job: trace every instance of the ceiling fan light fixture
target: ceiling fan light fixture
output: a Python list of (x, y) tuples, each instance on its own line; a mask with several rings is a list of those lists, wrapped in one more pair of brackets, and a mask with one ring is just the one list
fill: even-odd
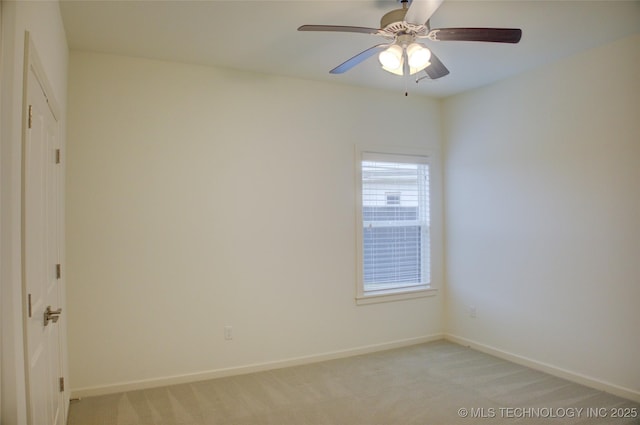
[[(380, 53), (378, 57), (383, 69), (388, 72), (401, 76), (404, 75), (404, 61), (408, 60), (409, 68), (409, 74), (412, 75), (424, 69), (430, 65), (431, 51), (422, 45), (417, 43), (412, 43), (405, 48), (396, 43)], [(406, 50), (406, 59), (404, 54)]]
[(417, 73), (427, 67), (430, 63), (431, 53), (429, 49), (422, 45), (417, 43), (411, 43), (406, 49), (410, 68), (415, 69)]
[(404, 75), (402, 63), (397, 67), (395, 68), (389, 68), (384, 66), (381, 68), (386, 71), (400, 76)]
[(402, 69), (403, 50), (399, 45), (395, 44), (387, 49), (381, 52), (378, 57), (379, 61), (385, 70), (392, 72), (394, 72), (389, 70), (400, 69), (400, 73)]

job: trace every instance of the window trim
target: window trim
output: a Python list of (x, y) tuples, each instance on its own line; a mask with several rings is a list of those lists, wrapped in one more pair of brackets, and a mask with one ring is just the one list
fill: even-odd
[(411, 157), (424, 157), (429, 167), (429, 190), (430, 204), (441, 206), (440, 192), (435, 190), (439, 180), (434, 178), (439, 174), (438, 154), (430, 149), (414, 147), (403, 147), (360, 145), (355, 145), (355, 151), (356, 217), (356, 237), (357, 255), (356, 288), (355, 301), (357, 305), (363, 305), (413, 299), (437, 295), (437, 283), (440, 272), (434, 268), (434, 249), (440, 249), (439, 245), (435, 246), (433, 237), (434, 219), (438, 220), (438, 215), (432, 213), (428, 231), (430, 248), (429, 265), (431, 280), (429, 285), (412, 286), (408, 288), (396, 288), (387, 290), (369, 291), (364, 291), (364, 248), (362, 212), (363, 207), (362, 172), (362, 160), (365, 153), (370, 159), (372, 155), (380, 155), (380, 159), (388, 161), (407, 162), (412, 162)]

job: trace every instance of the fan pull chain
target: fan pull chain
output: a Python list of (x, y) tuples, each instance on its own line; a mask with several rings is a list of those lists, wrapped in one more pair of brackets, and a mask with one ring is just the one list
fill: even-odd
[(409, 75), (408, 69), (407, 71), (403, 76), (405, 91), (405, 97), (409, 96), (408, 95), (408, 82), (411, 78), (410, 73)]
[(407, 52), (406, 47), (407, 46), (403, 45), (403, 77), (405, 89), (405, 97), (409, 96), (408, 95), (408, 86), (407, 82), (410, 77), (410, 67), (408, 61), (408, 56)]

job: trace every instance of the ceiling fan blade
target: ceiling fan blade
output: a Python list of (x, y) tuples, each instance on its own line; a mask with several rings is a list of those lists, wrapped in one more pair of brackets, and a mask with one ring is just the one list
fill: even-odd
[(500, 28), (445, 28), (441, 29), (432, 29), (427, 37), (432, 40), (441, 41), (476, 41), (487, 42), (510, 43), (517, 43), (521, 40), (522, 33), (522, 29)]
[(442, 4), (443, 0), (413, 0), (405, 16), (405, 21), (410, 24), (421, 25), (425, 24), (438, 8)]
[(390, 44), (381, 44), (372, 47), (356, 55), (338, 66), (330, 71), (331, 74), (340, 74), (345, 72), (349, 70), (353, 67), (359, 64), (377, 53), (381, 52), (390, 46)]
[(430, 79), (434, 80), (445, 76), (449, 74), (449, 71), (439, 59), (432, 51), (431, 53), (430, 64), (424, 71)]
[(313, 31), (336, 32), (346, 32), (355, 33), (374, 34), (374, 35), (379, 33), (379, 29), (362, 27), (349, 26), (327, 25), (303, 25), (298, 28), (298, 31)]

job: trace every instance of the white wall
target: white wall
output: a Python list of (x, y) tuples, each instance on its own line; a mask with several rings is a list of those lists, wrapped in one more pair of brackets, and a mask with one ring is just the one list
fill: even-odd
[[(1, 373), (2, 379), (1, 420), (3, 424), (26, 424), (26, 413), (22, 319), (21, 262), (21, 155), (24, 48), (25, 31), (29, 31), (61, 111), (61, 140), (63, 144), (66, 125), (67, 71), (68, 50), (58, 2), (2, 1), (2, 64), (1, 83), (2, 99), (0, 160), (1, 228), (0, 246), (1, 258), (1, 328), (2, 338)], [(64, 317), (59, 323), (64, 332)]]
[[(448, 333), (463, 340), (524, 358), (591, 380), (591, 384), (610, 383), (626, 396), (640, 399), (640, 260), (640, 36), (636, 35), (492, 86), (447, 99), (444, 103), (446, 149), (445, 176), (447, 255), (447, 286), (446, 321)], [(468, 317), (468, 306), (476, 306), (477, 318)]]
[[(71, 384), (76, 394), (107, 392), (147, 380), (154, 384), (166, 378), (246, 366), (400, 341), (416, 341), (442, 331), (442, 296), (366, 306), (355, 306), (355, 220), (354, 143), (440, 147), (438, 101), (386, 92), (219, 69), (74, 51), (71, 56), (70, 71), (67, 191), (68, 283)], [(223, 340), (223, 326), (233, 326), (234, 341)], [(441, 269), (441, 252), (434, 260)]]

